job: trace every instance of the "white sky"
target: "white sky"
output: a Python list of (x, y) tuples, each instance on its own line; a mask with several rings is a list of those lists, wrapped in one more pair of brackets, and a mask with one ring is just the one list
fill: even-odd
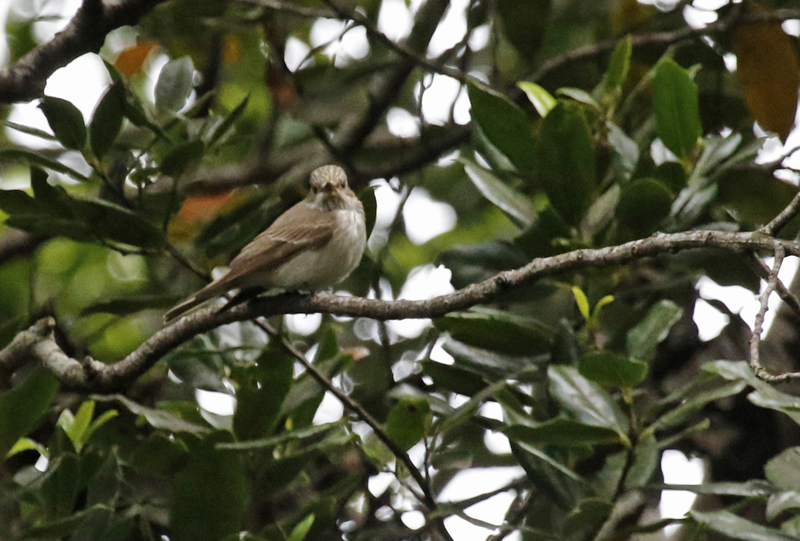
[[(99, 58), (95, 55), (86, 55), (53, 74), (44, 93), (70, 100), (88, 119), (109, 81)], [(402, 212), (410, 241), (420, 244), (454, 227), (456, 219), (454, 210), (445, 203), (434, 201), (424, 189), (416, 188)], [(421, 111), (426, 123), (440, 124), (447, 121), (453, 100), (457, 99), (454, 111), (456, 123), (464, 124), (469, 121), (469, 101), (457, 81), (442, 75), (428, 76)], [(317, 20), (310, 34), (311, 46), (331, 43), (325, 50), (339, 64), (368, 55), (365, 31), (359, 27), (349, 30), (340, 40), (336, 39), (345, 27), (340, 21)], [(441, 495), (443, 500), (456, 500), (492, 490), (520, 475), (519, 468), (471, 470), (460, 473)], [(399, 293), (399, 298), (422, 299), (452, 291), (449, 270), (426, 265), (412, 272), (407, 283)], [(734, 312), (740, 313), (751, 326), (759, 302), (752, 293), (742, 288), (721, 287), (706, 277), (697, 284), (702, 298), (722, 300)], [(408, 34), (413, 15), (422, 0), (412, 0), (410, 11), (403, 0), (384, 0), (377, 26), (392, 39), (399, 39)], [(469, 0), (452, 0), (452, 7), (431, 41), (429, 55), (434, 56), (460, 41), (466, 28), (464, 12)], [(699, 461), (689, 461), (678, 451), (666, 451), (662, 463), (666, 482), (700, 483), (704, 469)], [(64, 0), (63, 5), (56, 1), (46, 2), (48, 14), (62, 13), (64, 19), (36, 24), (35, 34), (44, 41), (64, 26), (79, 5), (81, 0)], [(703, 341), (716, 337), (728, 318), (701, 300), (696, 307), (695, 316)], [(499, 525), (514, 495), (505, 493), (468, 510), (468, 515)], [(420, 121), (408, 112), (395, 107), (386, 114), (389, 130), (399, 137), (418, 135)], [(384, 227), (395, 213), (400, 196), (383, 181), (376, 181), (379, 221)], [(697, 27), (713, 22), (715, 15), (707, 12), (724, 4), (725, 0), (698, 0), (685, 8), (684, 15), (692, 26)], [(222, 416), (232, 414), (236, 399), (229, 395), (198, 391), (197, 399), (204, 409)], [(49, 131), (45, 119), (35, 104), (20, 104), (13, 107), (9, 120)], [(445, 522), (455, 539), (481, 540), (493, 533), (453, 516)], [(660, 506), (663, 516), (683, 516), (695, 497), (691, 493), (666, 493)], [(320, 325), (321, 316), (286, 316), (286, 323), (292, 331), (308, 335)], [(297, 69), (306, 58), (310, 48), (299, 40), (291, 39), (286, 47), (286, 61), (291, 69)], [(315, 422), (328, 422), (342, 417), (342, 407), (334, 397), (326, 395)], [(427, 320), (390, 323), (390, 330), (400, 336), (416, 336), (431, 323)], [(7, 129), (8, 138), (21, 145), (41, 146), (41, 140)], [(508, 445), (503, 436), (487, 435), (487, 445), (499, 452), (508, 452)], [(0, 0), (0, 33), (4, 27), (9, 6), (18, 9), (24, 2)], [(788, 283), (797, 267), (797, 258), (787, 258), (780, 276)], [(480, 27), (473, 34), (471, 45), (478, 47), (489, 39), (489, 27)], [(420, 513), (409, 511), (401, 516), (409, 527), (420, 527)], [(8, 58), (4, 39), (0, 39), (0, 65)], [(677, 0), (664, 1), (652, 0), (644, 2), (663, 7), (673, 5)], [(794, 131), (785, 147), (798, 146), (800, 136)], [(800, 24), (788, 23), (785, 28), (794, 35), (800, 32)], [(151, 67), (156, 75), (167, 58), (162, 58)], [(770, 150), (775, 156), (785, 148), (772, 143)], [(767, 325), (775, 313), (771, 302)], [(488, 405), (484, 414), (498, 416)], [(118, 43), (124, 43), (126, 36), (117, 36)], [(447, 356), (439, 347), (437, 355)], [(506, 538), (513, 541), (519, 537), (513, 535)]]

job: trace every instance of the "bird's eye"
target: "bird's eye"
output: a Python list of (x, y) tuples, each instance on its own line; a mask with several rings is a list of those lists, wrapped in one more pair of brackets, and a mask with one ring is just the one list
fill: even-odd
[(318, 190), (317, 186), (312, 186), (311, 189), (314, 194), (315, 194), (319, 191)]

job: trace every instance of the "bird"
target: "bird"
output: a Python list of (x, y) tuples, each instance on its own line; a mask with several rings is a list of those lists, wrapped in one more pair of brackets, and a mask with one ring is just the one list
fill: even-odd
[(362, 204), (348, 185), (347, 175), (340, 166), (326, 165), (313, 170), (309, 180), (310, 188), (305, 198), (279, 216), (269, 227), (243, 248), (231, 262), (227, 273), (207, 285), (168, 311), (164, 317), (165, 323), (170, 323), (203, 303), (237, 289), (241, 291), (280, 289), (294, 291), (313, 291), (329, 287), (345, 279), (359, 265), (367, 243), (365, 214)]

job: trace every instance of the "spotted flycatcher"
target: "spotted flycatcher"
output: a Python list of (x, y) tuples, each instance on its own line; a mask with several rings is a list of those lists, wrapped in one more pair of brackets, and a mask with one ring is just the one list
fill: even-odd
[(172, 321), (200, 304), (234, 289), (247, 290), (255, 289), (316, 290), (328, 287), (346, 278), (360, 263), (366, 244), (365, 214), (361, 203), (349, 187), (344, 170), (338, 166), (328, 165), (315, 169), (310, 176), (310, 189), (306, 198), (279, 216), (272, 225), (242, 249), (232, 261), (228, 272), (170, 310), (164, 317), (166, 322)]

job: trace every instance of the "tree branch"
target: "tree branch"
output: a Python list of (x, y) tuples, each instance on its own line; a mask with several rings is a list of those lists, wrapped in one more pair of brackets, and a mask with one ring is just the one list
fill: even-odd
[[(668, 46), (689, 39), (696, 38), (717, 32), (727, 31), (736, 24), (754, 24), (770, 22), (781, 22), (787, 20), (800, 18), (800, 9), (780, 9), (762, 13), (746, 13), (733, 17), (722, 18), (717, 21), (702, 28), (696, 29), (688, 27), (672, 31), (658, 32), (631, 36), (633, 49), (651, 46)], [(619, 38), (605, 39), (598, 43), (577, 48), (549, 59), (541, 64), (537, 69), (527, 80), (538, 82), (553, 72), (575, 62), (589, 60), (611, 52), (619, 42)]]
[(53, 72), (86, 53), (99, 51), (105, 41), (105, 37), (110, 31), (122, 26), (135, 24), (139, 19), (164, 0), (126, 0), (105, 6), (101, 0), (84, 0), (83, 4), (66, 28), (60, 32), (49, 42), (39, 45), (10, 67), (0, 71), (0, 101), (5, 103), (30, 101), (39, 97), (43, 94), (47, 79)]
[[(333, 143), (343, 155), (351, 155), (361, 144), (379, 122), (385, 111), (396, 98), (401, 91), (407, 78), (417, 65), (417, 61), (407, 56), (395, 68), (387, 73), (379, 74), (371, 87), (369, 106), (361, 118), (350, 127), (345, 127), (337, 133)], [(417, 11), (414, 24), (409, 35), (402, 43), (403, 47), (423, 55), (426, 50), (429, 42), (449, 6), (449, 0), (427, 0)]]
[(388, 301), (355, 297), (338, 296), (327, 292), (318, 292), (310, 296), (294, 293), (258, 298), (223, 312), (213, 307), (197, 311), (158, 331), (135, 351), (117, 363), (108, 365), (89, 359), (82, 363), (63, 354), (57, 355), (58, 347), (52, 336), (53, 322), (44, 324), (50, 331), (33, 344), (20, 335), (0, 352), (0, 371), (15, 367), (22, 355), (43, 362), (55, 373), (66, 388), (85, 392), (111, 392), (122, 388), (143, 374), (167, 353), (195, 336), (225, 324), (278, 314), (321, 313), (369, 318), (378, 320), (432, 318), (493, 301), (501, 295), (523, 288), (546, 276), (586, 268), (619, 265), (647, 257), (689, 249), (714, 247), (735, 251), (777, 253), (781, 250), (784, 255), (800, 256), (800, 243), (776, 239), (757, 232), (693, 231), (673, 234), (660, 234), (612, 247), (578, 250), (550, 257), (537, 259), (522, 267), (501, 272), (490, 278), (452, 293), (421, 301), (402, 300)]

